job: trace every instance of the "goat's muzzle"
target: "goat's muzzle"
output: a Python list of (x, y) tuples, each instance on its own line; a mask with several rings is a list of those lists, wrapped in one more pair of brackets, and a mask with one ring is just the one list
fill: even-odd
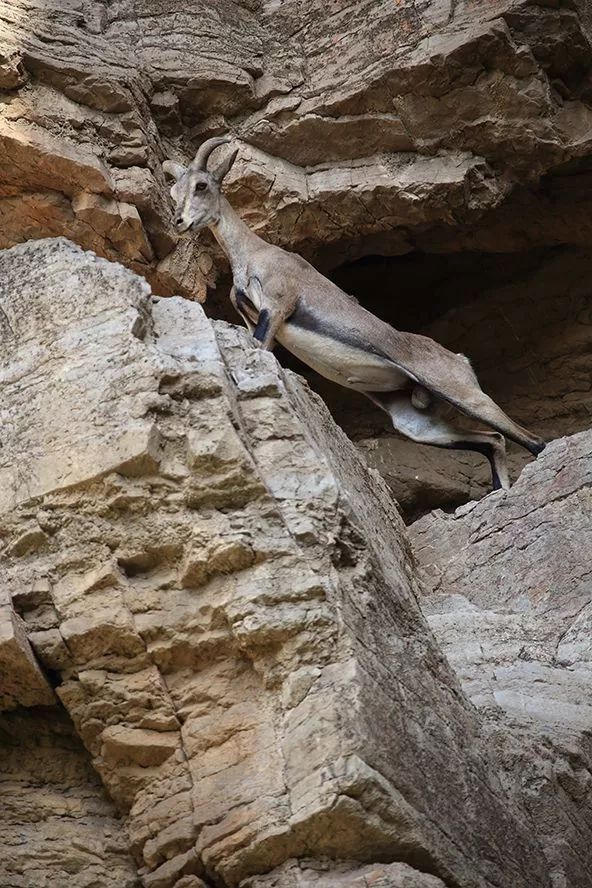
[(193, 221), (187, 224), (182, 216), (175, 217), (174, 223), (178, 233), (184, 233), (192, 229), (193, 225)]

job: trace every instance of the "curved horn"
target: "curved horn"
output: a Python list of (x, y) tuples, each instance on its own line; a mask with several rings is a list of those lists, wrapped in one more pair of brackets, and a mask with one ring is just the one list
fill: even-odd
[(171, 160), (167, 160), (162, 163), (162, 168), (166, 178), (178, 181), (185, 172), (186, 171), (186, 167), (179, 163)]
[(232, 140), (228, 135), (223, 137), (217, 137), (209, 139), (200, 146), (196, 154), (193, 162), (193, 166), (204, 171), (207, 169), (207, 162), (211, 154), (217, 147), (230, 142)]

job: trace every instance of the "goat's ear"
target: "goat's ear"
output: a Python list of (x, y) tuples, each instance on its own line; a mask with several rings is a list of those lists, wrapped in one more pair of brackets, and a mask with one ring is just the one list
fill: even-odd
[(187, 168), (183, 165), (174, 161), (168, 160), (163, 163), (162, 167), (165, 177), (168, 182), (178, 181), (185, 172)]
[(213, 173), (214, 179), (219, 183), (221, 183), (230, 170), (235, 161), (238, 154), (238, 149), (237, 149), (228, 156), (216, 169)]

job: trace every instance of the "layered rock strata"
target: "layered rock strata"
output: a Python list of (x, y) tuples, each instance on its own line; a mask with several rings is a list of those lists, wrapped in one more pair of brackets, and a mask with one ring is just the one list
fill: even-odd
[[(228, 196), (244, 218), (267, 239), (304, 254), (327, 272), (369, 255), (399, 257), (416, 252), (427, 265), (443, 255), (480, 251), (494, 256), (565, 247), (590, 248), (592, 21), (586, 0), (499, 0), (481, 4), (464, 0), (341, 0), (308, 2), (303, 9), (285, 0), (149, 0), (113, 2), (8, 0), (0, 3), (0, 248), (38, 237), (62, 235), (145, 276), (156, 293), (204, 300), (210, 287), (209, 313), (227, 318), (227, 263), (210, 237), (177, 239), (172, 227), (170, 200), (160, 167), (165, 156), (187, 162), (203, 138), (230, 130), (241, 145), (239, 159), (227, 181)], [(459, 301), (443, 319), (431, 287), (418, 296), (394, 267), (379, 289), (366, 278), (359, 294), (363, 304), (408, 329), (396, 306), (418, 300), (435, 308), (436, 330), (443, 343), (455, 348), (458, 326), (472, 334), (460, 346), (485, 373), (486, 387), (522, 423), (535, 414), (534, 431), (553, 437), (573, 432), (582, 408), (562, 389), (563, 415), (549, 429), (548, 412), (558, 400), (555, 385), (542, 406), (533, 382), (540, 379), (539, 365), (532, 366), (526, 393), (517, 374), (509, 380), (498, 355), (489, 381), (490, 346), (472, 325), (476, 313), (484, 330), (490, 322), (491, 299), (467, 315)], [(436, 506), (453, 507), (486, 491), (488, 484), (476, 460), (409, 448), (382, 432), (380, 420), (357, 401), (353, 428), (372, 464), (380, 469), (410, 519)], [(515, 341), (512, 322), (496, 316), (492, 340), (503, 354)], [(546, 298), (532, 320), (532, 338), (542, 339), (556, 314)], [(541, 282), (516, 275), (518, 302)], [(472, 287), (477, 295), (490, 288), (488, 272), (477, 269)], [(569, 281), (578, 267), (577, 257), (558, 297), (570, 303)], [(333, 413), (348, 430), (348, 401)], [(520, 346), (515, 361), (522, 367), (530, 350)], [(347, 270), (342, 283), (349, 292), (354, 278)], [(512, 462), (516, 474), (524, 463), (519, 455)], [(571, 378), (571, 366), (558, 370), (562, 378)]]
[[(0, 884), (5, 888), (53, 888), (71, 885), (78, 888), (140, 888), (137, 867), (130, 852), (127, 836), (112, 802), (108, 798), (69, 717), (56, 706), (50, 707), (36, 706), (0, 712)], [(11, 663), (9, 674), (4, 666), (0, 672), (0, 685), (4, 686), (7, 676), (18, 674), (18, 663)]]
[(328, 265), (371, 253), (399, 254), (410, 250), (515, 249), (534, 244), (591, 243), (588, 207), (566, 184), (566, 166), (579, 195), (590, 187), (586, 161), (591, 149), (591, 23), (585, 0), (498, 0), (494, 3), (368, 0), (308, 3), (303, 10), (284, 0), (89, 3), (82, 0), (15, 0), (0, 3), (0, 138), (2, 247), (33, 237), (62, 234), (142, 272), (161, 293), (181, 292), (199, 299), (222, 265), (211, 247), (174, 239), (160, 163), (167, 154), (188, 160), (202, 138), (230, 129), (245, 144), (229, 185), (232, 199), (265, 236), (280, 244), (323, 257)]
[[(533, 814), (520, 794), (500, 780), (500, 762), (484, 742), (482, 725), (421, 615), (412, 559), (394, 503), (378, 474), (369, 471), (316, 396), (236, 327), (210, 323), (197, 303), (153, 297), (143, 280), (60, 239), (22, 245), (0, 255), (1, 369), (0, 531), (2, 583), (26, 635), (121, 816), (142, 885), (152, 888), (222, 885), (363, 885), (372, 880), (391, 888), (528, 888), (552, 888), (548, 848), (539, 841)], [(30, 673), (34, 692), (40, 673)]]

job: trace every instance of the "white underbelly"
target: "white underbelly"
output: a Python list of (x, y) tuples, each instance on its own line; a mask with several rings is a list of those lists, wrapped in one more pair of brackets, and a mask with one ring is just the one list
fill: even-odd
[(288, 322), (282, 325), (276, 336), (277, 340), (293, 354), (321, 375), (341, 385), (360, 391), (391, 391), (406, 388), (411, 380), (391, 362), (387, 359), (349, 344), (346, 344)]

